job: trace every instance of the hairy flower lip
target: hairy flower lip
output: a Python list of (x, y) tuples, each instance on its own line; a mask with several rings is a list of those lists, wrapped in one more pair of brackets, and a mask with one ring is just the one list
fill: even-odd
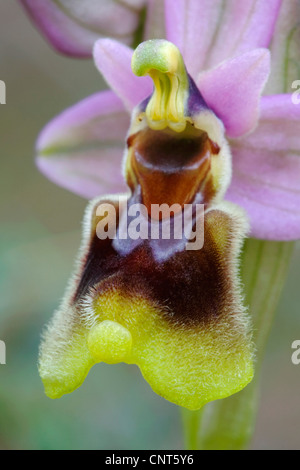
[[(240, 303), (239, 285), (235, 283), (236, 267), (229, 253), (237, 253), (241, 246), (241, 240), (247, 228), (239, 210), (232, 216), (232, 208), (226, 204), (207, 213), (206, 222), (206, 243), (204, 251), (198, 251), (201, 262), (188, 252), (175, 253), (159, 263), (149, 255), (149, 241), (129, 253), (121, 256), (115, 252), (112, 243), (95, 238), (95, 210), (100, 200), (91, 203), (86, 215), (87, 230), (84, 237), (79, 268), (60, 308), (56, 313), (44, 337), (40, 352), (39, 369), (48, 397), (57, 398), (72, 391), (81, 385), (91, 367), (99, 360), (113, 363), (119, 360), (139, 365), (143, 375), (155, 392), (177, 405), (192, 409), (198, 409), (209, 401), (222, 398), (237, 392), (248, 384), (253, 377), (252, 346), (247, 332), (244, 328), (246, 323), (245, 311)], [(213, 301), (209, 289), (214, 289), (214, 283), (209, 282), (208, 271), (203, 269), (207, 257), (211, 260), (209, 275), (220, 286)], [(231, 290), (234, 284), (232, 295), (222, 295), (223, 291)], [(229, 309), (234, 308), (237, 315), (227, 315)], [(207, 305), (209, 309), (199, 309), (199, 305)], [(226, 299), (226, 307), (219, 308)], [(192, 282), (196, 275), (197, 282)], [(220, 216), (224, 223), (220, 224)], [(232, 275), (228, 276), (228, 269)]]

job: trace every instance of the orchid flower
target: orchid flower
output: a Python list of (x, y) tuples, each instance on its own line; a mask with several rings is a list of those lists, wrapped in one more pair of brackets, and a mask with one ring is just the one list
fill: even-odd
[[(78, 265), (62, 303), (45, 334), (40, 357), (40, 371), (48, 396), (56, 398), (79, 387), (96, 361), (136, 363), (154, 390), (172, 402), (190, 409), (199, 409), (207, 402), (228, 396), (244, 388), (253, 378), (253, 353), (250, 330), (239, 281), (238, 258), (245, 235), (267, 240), (294, 240), (300, 238), (300, 133), (300, 107), (293, 104), (290, 94), (262, 96), (270, 74), (270, 45), (282, 6), (282, 0), (257, 1), (253, 0), (220, 2), (192, 0), (165, 0), (166, 40), (143, 42), (136, 51), (112, 39), (98, 39), (94, 46), (95, 64), (111, 88), (88, 98), (63, 113), (46, 126), (37, 142), (37, 163), (41, 171), (54, 182), (88, 199), (95, 198), (86, 211), (83, 241)], [(115, 206), (119, 230), (125, 211), (116, 207), (116, 197), (104, 195), (125, 193), (127, 202), (184, 204), (199, 199), (205, 204), (205, 245), (199, 253), (179, 251), (172, 242), (167, 255), (161, 253), (166, 249), (148, 241), (138, 244), (98, 240), (95, 229), (102, 217), (97, 212), (100, 203)], [(149, 2), (154, 9), (156, 2)]]

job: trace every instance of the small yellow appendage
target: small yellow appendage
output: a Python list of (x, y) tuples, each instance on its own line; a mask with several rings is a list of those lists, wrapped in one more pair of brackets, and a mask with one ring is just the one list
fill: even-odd
[(131, 353), (132, 343), (132, 336), (128, 329), (127, 329), (115, 321), (105, 320), (92, 328), (88, 337), (88, 346), (91, 354), (96, 362), (105, 362), (109, 364), (113, 364), (125, 361)]

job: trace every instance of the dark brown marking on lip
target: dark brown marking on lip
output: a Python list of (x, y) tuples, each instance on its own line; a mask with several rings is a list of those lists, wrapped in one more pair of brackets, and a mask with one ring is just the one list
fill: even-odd
[[(151, 240), (142, 241), (124, 256), (116, 251), (111, 240), (99, 240), (95, 232), (91, 240), (88, 253), (83, 262), (81, 275), (73, 302), (79, 303), (91, 290), (99, 295), (113, 289), (117, 289), (129, 298), (134, 298), (142, 295), (151, 305), (160, 305), (172, 325), (203, 325), (213, 321), (217, 321), (227, 315), (231, 315), (239, 311), (239, 295), (236, 289), (232, 261), (236, 259), (235, 242), (239, 232), (235, 221), (227, 214), (219, 210), (212, 210), (206, 214), (205, 221), (204, 245), (202, 249), (197, 251), (172, 251), (172, 240), (168, 241), (170, 252), (168, 258), (159, 263), (153, 254)], [(133, 242), (129, 239), (124, 241), (129, 248)]]

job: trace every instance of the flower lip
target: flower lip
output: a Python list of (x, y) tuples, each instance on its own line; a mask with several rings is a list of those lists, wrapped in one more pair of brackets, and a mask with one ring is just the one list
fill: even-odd
[[(242, 214), (238, 209), (232, 214), (232, 209), (226, 203), (207, 212), (204, 224), (206, 246), (196, 252), (174, 250), (165, 258), (158, 260), (152, 249), (152, 240), (145, 240), (129, 252), (121, 254), (110, 240), (100, 240), (97, 236), (96, 229), (99, 218), (97, 208), (104, 198), (92, 202), (86, 214), (85, 224), (89, 224), (85, 233), (79, 270), (74, 275), (71, 286), (60, 308), (46, 331), (40, 350), (39, 371), (45, 386), (46, 395), (54, 399), (79, 388), (91, 367), (98, 362), (136, 364), (154, 391), (175, 404), (191, 409), (199, 409), (207, 402), (226, 397), (241, 390), (250, 382), (253, 376), (253, 354), (245, 309), (242, 304), (237, 277), (236, 262), (246, 227)], [(124, 216), (123, 207), (118, 213), (117, 201), (110, 199), (115, 206), (119, 221)]]

